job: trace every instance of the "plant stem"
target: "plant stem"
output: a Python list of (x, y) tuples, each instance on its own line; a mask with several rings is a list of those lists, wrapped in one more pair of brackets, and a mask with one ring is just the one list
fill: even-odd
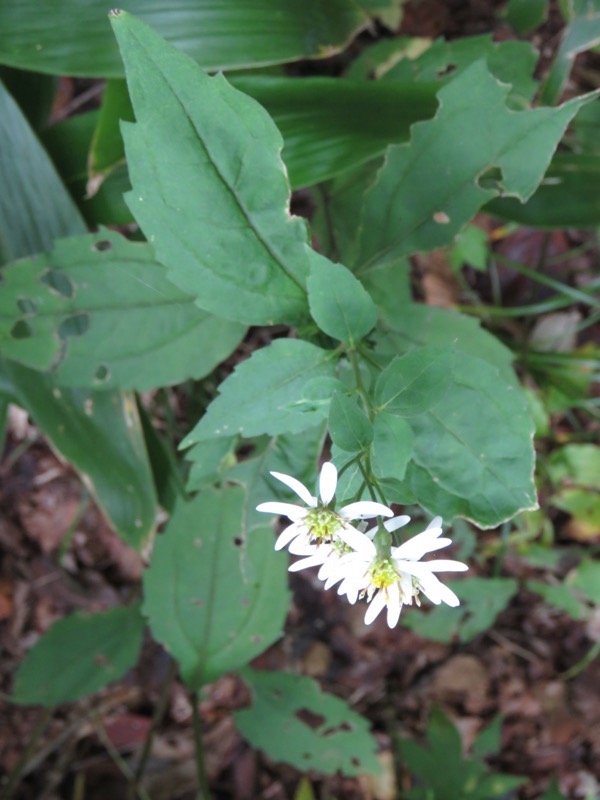
[(127, 800), (133, 800), (138, 792), (139, 784), (143, 775), (150, 752), (154, 737), (158, 728), (162, 722), (167, 706), (171, 688), (177, 674), (177, 665), (175, 661), (170, 659), (169, 670), (165, 681), (162, 687), (158, 702), (155, 708), (150, 729), (146, 737), (143, 748), (128, 791)]
[(199, 787), (198, 790), (198, 800), (210, 800), (210, 795), (206, 770), (202, 737), (201, 723), (198, 706), (199, 702), (198, 694), (195, 690), (191, 692), (192, 712), (193, 730), (195, 749), (195, 755)]

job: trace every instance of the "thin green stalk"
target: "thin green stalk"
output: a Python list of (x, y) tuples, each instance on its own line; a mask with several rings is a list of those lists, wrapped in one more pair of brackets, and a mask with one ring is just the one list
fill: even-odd
[(0, 800), (10, 800), (18, 786), (24, 771), (35, 748), (38, 741), (44, 732), (54, 713), (54, 709), (45, 709), (32, 732), (26, 747), (9, 775), (6, 783), (0, 791)]
[(563, 680), (569, 680), (576, 676), (581, 672), (600, 655), (600, 642), (596, 642), (584, 657), (572, 667), (568, 670), (560, 674), (560, 678)]
[(133, 778), (128, 788), (127, 800), (133, 800), (138, 792), (138, 788), (144, 772), (150, 753), (152, 744), (157, 730), (161, 724), (167, 708), (171, 688), (177, 674), (177, 665), (175, 661), (171, 659), (168, 672), (162, 687), (152, 720), (151, 726), (145, 739), (143, 748), (133, 775)]
[[(134, 781), (135, 777), (131, 769), (107, 735), (101, 719), (99, 715), (95, 715), (94, 720), (96, 731), (104, 747), (111, 758), (130, 785)], [(150, 800), (148, 793), (141, 787), (137, 787), (136, 793), (140, 800)]]
[(197, 796), (198, 800), (210, 800), (210, 794), (206, 769), (200, 716), (199, 713), (199, 700), (197, 691), (191, 692), (193, 730), (196, 764), (199, 786)]

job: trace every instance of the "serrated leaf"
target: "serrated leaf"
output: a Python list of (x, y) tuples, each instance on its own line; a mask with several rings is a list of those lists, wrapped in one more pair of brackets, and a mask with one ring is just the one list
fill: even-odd
[[(217, 318), (197, 308), (192, 299), (167, 280), (165, 268), (156, 261), (148, 245), (129, 242), (110, 230), (58, 241), (52, 252), (8, 265), (3, 271), (3, 291), (0, 297), (0, 352), (37, 370), (52, 370), (59, 385), (98, 388), (133, 388), (142, 391), (205, 376), (235, 349), (246, 330), (242, 325)], [(15, 335), (20, 325), (24, 329), (19, 337)]]
[[(196, 59), (207, 69), (215, 70), (262, 66), (307, 57), (321, 57), (334, 54), (366, 23), (367, 18), (357, 5), (347, 0), (329, 0), (326, 9), (319, 0), (291, 0), (281, 7), (274, 19), (272, 0), (254, 0), (241, 5), (235, 0), (196, 0), (191, 4), (183, 0), (172, 0), (166, 8), (160, 0), (128, 0), (127, 9), (143, 18), (164, 37)], [(0, 6), (0, 61), (20, 68), (61, 75), (66, 74), (88, 77), (122, 77), (122, 67), (106, 21), (107, 5), (99, 0), (56, 0), (52, 6), (53, 24), (40, 26), (38, 0), (4, 0)]]
[(100, 613), (77, 612), (55, 623), (28, 653), (17, 672), (12, 700), (17, 703), (53, 706), (73, 701), (97, 691), (122, 676), (137, 663), (145, 624), (138, 604), (114, 608)]
[[(544, 108), (515, 112), (506, 107), (507, 86), (499, 83), (488, 71), (484, 62), (477, 62), (439, 92), (440, 107), (434, 120), (414, 125), (410, 145), (390, 145), (376, 183), (366, 195), (360, 225), (360, 244), (357, 260), (361, 271), (374, 263), (384, 263), (415, 252), (435, 249), (450, 242), (463, 225), (469, 221), (483, 204), (500, 194), (514, 196), (526, 201), (539, 184), (567, 125), (580, 107), (591, 99), (591, 95), (569, 101), (557, 109)], [(465, 139), (464, 130), (477, 132)], [(487, 172), (491, 180), (483, 180)], [(498, 169), (498, 175), (489, 172)]]
[(265, 434), (296, 433), (312, 427), (327, 417), (331, 393), (341, 385), (335, 376), (335, 355), (302, 340), (278, 339), (266, 347), (254, 352), (251, 357), (237, 367), (233, 373), (219, 387), (220, 394), (210, 405), (201, 420), (183, 442), (183, 448), (202, 440), (237, 434), (249, 437)]
[(340, 264), (335, 264), (311, 249), (310, 254), (311, 269), (307, 284), (310, 312), (320, 329), (329, 335), (353, 347), (375, 326), (377, 319), (377, 308), (362, 285), (347, 268)]
[(326, 774), (338, 773), (353, 776), (379, 772), (379, 765), (375, 755), (376, 743), (370, 734), (368, 722), (350, 709), (344, 700), (322, 692), (314, 681), (306, 677), (286, 673), (262, 672), (247, 669), (241, 674), (252, 690), (253, 706), (234, 713), (235, 724), (253, 746), (263, 750), (272, 759), (290, 764), (301, 770), (314, 770)]
[(209, 78), (192, 60), (165, 42), (145, 24), (126, 13), (113, 14), (111, 20), (125, 64), (128, 87), (137, 122), (122, 126), (132, 187), (126, 201), (173, 282), (195, 298), (199, 307), (223, 317), (248, 324), (294, 323), (308, 315), (305, 284), (308, 273), (306, 222), (289, 214), (289, 186), (280, 155), (282, 138), (266, 112), (252, 99), (232, 88), (221, 74)]
[(432, 512), (447, 518), (457, 515), (466, 516), (481, 527), (494, 527), (520, 511), (537, 507), (536, 492), (533, 477), (535, 457), (532, 442), (534, 427), (529, 413), (527, 400), (517, 386), (507, 384), (498, 370), (481, 359), (463, 353), (455, 362), (451, 386), (424, 414), (408, 418), (415, 435), (414, 464), (408, 465), (407, 480), (419, 503)]
[(270, 527), (254, 528), (245, 540), (241, 535), (245, 492), (241, 487), (231, 487), (223, 490), (207, 489), (188, 502), (179, 502), (165, 531), (156, 542), (151, 565), (144, 578), (144, 610), (154, 637), (168, 650), (179, 663), (184, 680), (195, 690), (232, 669), (238, 669), (264, 650), (281, 635), (289, 598), (285, 557), (273, 549), (273, 533)]
[(373, 426), (374, 431), (373, 442), (371, 450), (371, 465), (373, 473), (379, 479), (390, 479), (403, 480), (407, 465), (412, 455), (414, 438), (412, 429), (405, 418), (383, 411), (376, 415)]
[(378, 410), (384, 410), (389, 413), (404, 416), (420, 415), (431, 407), (437, 404), (453, 381), (453, 372), (455, 360), (455, 350), (450, 347), (427, 346), (415, 349), (404, 355), (395, 358), (380, 374), (376, 382), (374, 397)]
[(339, 392), (334, 392), (331, 401), (328, 424), (329, 432), (334, 443), (343, 450), (349, 453), (358, 453), (368, 447), (373, 439), (373, 427), (370, 421), (355, 399)]

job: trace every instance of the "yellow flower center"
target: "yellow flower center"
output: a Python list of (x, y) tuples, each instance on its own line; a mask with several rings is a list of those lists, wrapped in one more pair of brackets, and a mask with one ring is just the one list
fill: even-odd
[(311, 537), (319, 543), (326, 542), (332, 542), (336, 537), (337, 532), (341, 527), (340, 517), (330, 509), (322, 507), (318, 507), (309, 511), (304, 520)]
[(390, 558), (376, 562), (371, 568), (370, 574), (371, 584), (380, 589), (385, 589), (398, 581), (398, 575)]

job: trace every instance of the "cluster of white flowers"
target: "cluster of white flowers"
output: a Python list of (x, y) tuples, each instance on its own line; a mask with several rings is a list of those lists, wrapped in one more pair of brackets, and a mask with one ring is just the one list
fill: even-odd
[[(290, 566), (290, 572), (310, 567), (319, 567), (318, 577), (323, 581), (326, 589), (338, 584), (338, 594), (343, 595), (353, 604), (361, 597), (366, 597), (368, 605), (364, 623), (370, 624), (386, 606), (388, 627), (397, 625), (403, 604), (419, 603), (419, 593), (423, 592), (435, 605), (443, 602), (451, 606), (459, 605), (459, 598), (435, 576), (436, 572), (464, 571), (469, 567), (461, 562), (451, 560), (419, 561), (423, 556), (452, 544), (450, 538), (442, 538), (442, 519), (436, 516), (424, 531), (398, 547), (391, 547), (391, 533), (409, 522), (409, 516), (394, 517), (388, 506), (372, 501), (355, 502), (336, 511), (333, 504), (337, 481), (337, 471), (333, 463), (327, 462), (322, 467), (319, 480), (319, 498), (314, 497), (301, 482), (290, 476), (276, 472), (270, 473), (295, 492), (304, 503), (306, 507), (280, 502), (269, 502), (258, 505), (257, 511), (286, 516), (293, 522), (279, 536), (275, 544), (276, 550), (288, 546), (290, 552), (303, 557)], [(366, 532), (352, 525), (352, 521), (376, 518), (387, 517), (382, 526), (376, 525)]]

